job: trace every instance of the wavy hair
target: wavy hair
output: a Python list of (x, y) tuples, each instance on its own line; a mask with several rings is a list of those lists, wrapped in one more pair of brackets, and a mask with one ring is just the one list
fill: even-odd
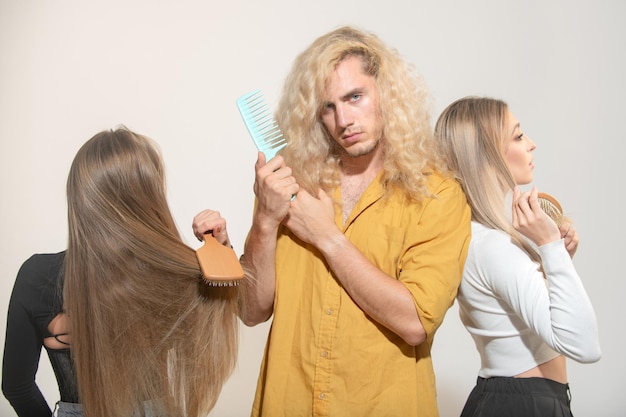
[(348, 57), (357, 56), (362, 59), (364, 72), (375, 78), (380, 98), (380, 114), (385, 123), (383, 135), (384, 154), (382, 183), (387, 191), (396, 188), (405, 191), (410, 198), (420, 200), (429, 194), (426, 184), (426, 175), (433, 170), (444, 170), (432, 137), (431, 111), (431, 98), (421, 77), (415, 72), (413, 67), (402, 59), (396, 50), (386, 47), (376, 35), (350, 27), (341, 27), (317, 39), (297, 57), (286, 79), (276, 113), (276, 119), (288, 142), (281, 153), (291, 167), (300, 186), (314, 194), (319, 187), (328, 192), (339, 185), (339, 156), (337, 147), (321, 121), (324, 92), (331, 77), (338, 64)]
[(523, 236), (513, 228), (510, 220), (506, 215), (505, 201), (516, 185), (505, 156), (505, 141), (507, 137), (508, 113), (508, 106), (504, 101), (486, 97), (465, 97), (452, 103), (442, 112), (435, 125), (435, 137), (442, 153), (445, 157), (448, 168), (454, 172), (457, 179), (461, 185), (470, 205), (473, 220), (490, 228), (500, 230), (510, 235), (513, 243), (524, 250), (533, 260), (540, 262), (540, 257)]
[(67, 182), (69, 237), (64, 269), (64, 296), (67, 313), (70, 319), (71, 351), (74, 359), (81, 402), (88, 417), (130, 416), (143, 409), (146, 401), (168, 416), (204, 416), (212, 409), (224, 383), (234, 368), (238, 346), (237, 291), (234, 287), (209, 287), (203, 281), (194, 250), (183, 243), (167, 203), (162, 160), (155, 143), (148, 138), (122, 127), (115, 130), (99, 132), (83, 145), (74, 158)]

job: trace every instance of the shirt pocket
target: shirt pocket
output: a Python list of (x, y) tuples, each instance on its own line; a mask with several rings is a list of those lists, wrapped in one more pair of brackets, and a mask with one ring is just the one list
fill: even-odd
[(405, 238), (405, 229), (385, 223), (383, 218), (382, 221), (368, 222), (366, 224), (348, 231), (347, 236), (350, 241), (357, 246), (363, 255), (368, 258), (371, 262), (388, 275), (398, 278), (400, 272), (398, 268), (400, 256), (402, 256)]

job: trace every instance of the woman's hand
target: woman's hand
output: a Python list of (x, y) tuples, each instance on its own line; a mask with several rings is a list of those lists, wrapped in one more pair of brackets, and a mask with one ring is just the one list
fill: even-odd
[(193, 232), (199, 241), (203, 241), (205, 233), (211, 233), (216, 240), (225, 246), (231, 246), (230, 240), (226, 228), (226, 220), (222, 217), (218, 211), (206, 209), (196, 215), (193, 220), (192, 226)]
[(577, 250), (579, 242), (579, 236), (571, 221), (567, 219), (561, 224), (560, 229), (561, 236), (564, 240), (566, 248), (569, 253), (572, 259)]
[(561, 233), (555, 222), (542, 210), (538, 201), (538, 192), (535, 186), (531, 191), (522, 193), (516, 186), (513, 194), (512, 215), (512, 220), (514, 228), (539, 246), (561, 239)]

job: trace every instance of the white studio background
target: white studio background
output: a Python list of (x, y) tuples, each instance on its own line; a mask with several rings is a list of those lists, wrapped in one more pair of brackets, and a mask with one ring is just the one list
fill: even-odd
[[(451, 101), (466, 95), (488, 95), (506, 100), (529, 136), (537, 143), (535, 185), (557, 196), (576, 223), (582, 240), (575, 261), (597, 311), (604, 358), (594, 365), (568, 364), (575, 416), (608, 417), (624, 415), (620, 387), (626, 370), (623, 349), (624, 312), (619, 308), (626, 289), (618, 258), (624, 255), (624, 227), (617, 211), (626, 143), (623, 122), (625, 87), (626, 3), (620, 0), (541, 1), (505, 0), (452, 1), (390, 0), (378, 3), (359, 0), (157, 1), (0, 0), (0, 229), (2, 233), (2, 259), (0, 263), (0, 342), (3, 346), (7, 306), (13, 282), (21, 263), (33, 253), (61, 251), (66, 245), (65, 181), (71, 160), (81, 144), (97, 132), (122, 124), (159, 142), (164, 155), (171, 208), (187, 243), (197, 248), (190, 226), (194, 214), (205, 208), (218, 209), (226, 219), (235, 249), (239, 255), (251, 220), (255, 150), (236, 109), (235, 98), (255, 88), (262, 89), (273, 108), (294, 57), (320, 35), (346, 23), (374, 32), (396, 49), (425, 76), (434, 97), (434, 118)], [(434, 352), (441, 417), (456, 417), (474, 383), (479, 365), (472, 341), (460, 324), (455, 304), (435, 339)], [(269, 324), (242, 329), (238, 368), (226, 385), (211, 417), (248, 417)], [(44, 352), (37, 380), (52, 407), (58, 396), (55, 380)], [(0, 416), (16, 415), (4, 397), (0, 398)]]

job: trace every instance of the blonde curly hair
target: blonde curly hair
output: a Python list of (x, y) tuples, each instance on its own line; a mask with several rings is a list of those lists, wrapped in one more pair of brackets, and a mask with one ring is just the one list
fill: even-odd
[(361, 57), (364, 72), (375, 78), (380, 98), (380, 112), (384, 125), (383, 139), (384, 155), (382, 180), (385, 190), (399, 189), (405, 191), (408, 197), (419, 201), (430, 195), (426, 183), (426, 176), (434, 170), (445, 172), (433, 141), (430, 109), (431, 99), (422, 77), (417, 74), (412, 66), (402, 59), (397, 51), (384, 45), (376, 35), (364, 32), (352, 27), (341, 27), (317, 39), (297, 57), (290, 73), (286, 79), (275, 117), (289, 144), (281, 152), (287, 164), (291, 167), (300, 186), (311, 193), (320, 188), (327, 192), (339, 186), (339, 156), (337, 147), (321, 121), (323, 98), (327, 84), (338, 64), (349, 57)]

